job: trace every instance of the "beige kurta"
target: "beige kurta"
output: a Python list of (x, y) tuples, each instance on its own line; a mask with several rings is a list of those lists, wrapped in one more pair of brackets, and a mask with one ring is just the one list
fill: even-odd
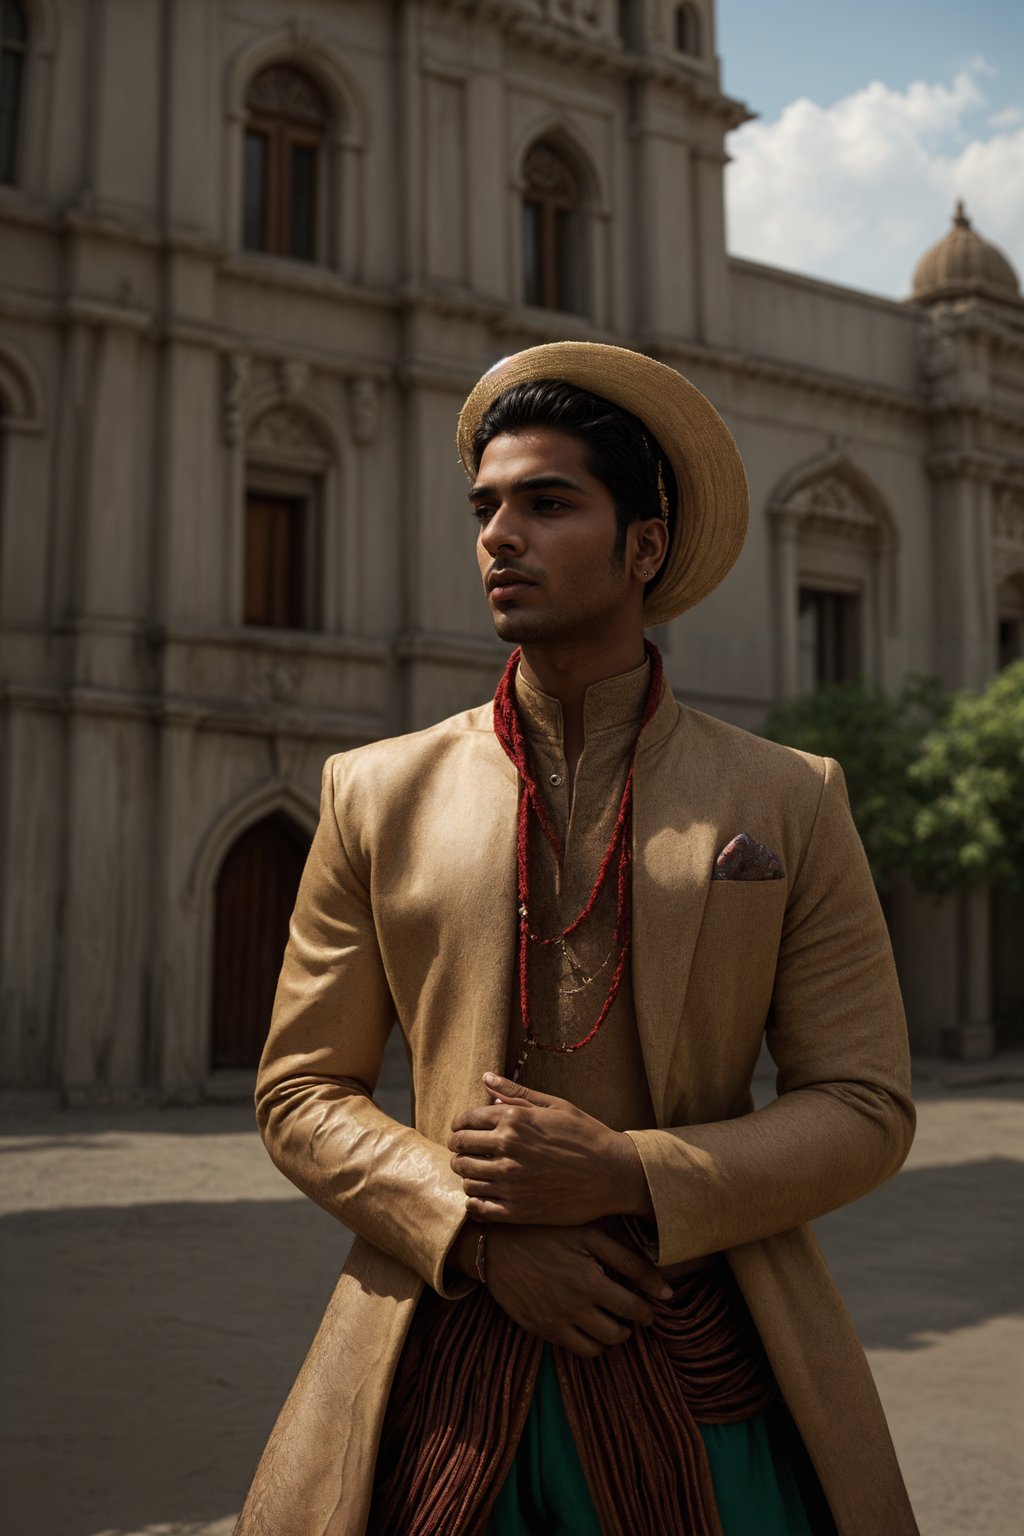
[[(520, 673), (516, 682), (517, 704), (533, 766), (563, 848), (560, 864), (544, 834), (536, 830), (531, 841), (531, 929), (547, 937), (563, 932), (587, 903), (614, 826), (650, 679), (647, 662), (637, 670), (592, 686), (586, 694), (584, 715), (585, 739), (571, 798), (559, 702), (532, 687)], [(532, 1049), (520, 1073), (520, 1082), (566, 1099), (617, 1130), (648, 1128), (655, 1124), (636, 1021), (630, 966), (623, 978), (616, 1000), (597, 1036), (579, 1051), (567, 1054)], [(616, 882), (613, 870), (591, 919), (567, 941), (568, 957), (555, 947), (530, 946), (531, 1010), (535, 1031), (546, 1044), (567, 1044), (585, 1037), (599, 1014), (619, 955), (615, 938)], [(517, 975), (513, 980), (507, 1069), (513, 1068), (523, 1040)]]
[[(648, 1177), (656, 1218), (656, 1261), (667, 1265), (725, 1249), (843, 1536), (914, 1536), (916, 1529), (866, 1360), (806, 1222), (872, 1189), (901, 1166), (914, 1133), (905, 1029), (887, 934), (836, 764), (784, 749), (678, 705), (666, 689), (638, 749), (634, 822), (632, 1001), (654, 1124), (630, 1129)], [(486, 1099), (480, 1076), (505, 1065), (515, 942), (515, 773), (494, 737), (490, 704), (413, 736), (377, 743), (331, 759), (325, 767), (320, 826), (302, 879), (256, 1094), (258, 1122), (273, 1159), (308, 1194), (357, 1233), (349, 1261), (260, 1463), (238, 1529), (245, 1536), (362, 1536), (389, 1384), (423, 1283), (444, 1292), (446, 1255), (464, 1219), (464, 1196), (445, 1144), (454, 1112)], [(396, 1017), (408, 1046), (415, 1092), (415, 1127), (398, 1126), (371, 1100), (387, 1038)], [(768, 844), (782, 857), (784, 879), (764, 882), (711, 882), (715, 854), (741, 830)], [(755, 1113), (749, 1088), (764, 1036), (778, 1066), (778, 1100)]]

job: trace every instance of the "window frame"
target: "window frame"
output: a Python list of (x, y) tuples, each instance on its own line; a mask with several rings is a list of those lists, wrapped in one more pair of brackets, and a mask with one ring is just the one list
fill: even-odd
[[(578, 173), (558, 144), (541, 136), (531, 144), (525, 155), (520, 203), (522, 242), (520, 262), (523, 302), (529, 307), (562, 313), (583, 315), (587, 313), (583, 259), (585, 204), (583, 189)], [(529, 157), (540, 147), (553, 156), (564, 170), (572, 191), (549, 190), (530, 182)], [(530, 245), (538, 284), (532, 292), (529, 286), (527, 252)], [(564, 238), (559, 238), (559, 220), (564, 220)]]
[[(859, 585), (836, 582), (801, 574), (798, 581), (797, 594), (797, 677), (799, 694), (805, 695), (825, 686), (857, 681), (865, 675), (865, 593)], [(804, 664), (806, 649), (800, 630), (806, 608), (804, 598), (813, 598), (820, 612), (832, 599), (835, 612), (841, 612), (840, 603), (845, 610), (845, 632), (838, 641), (836, 650), (843, 649), (848, 653), (833, 675), (828, 675), (823, 663), (821, 625), (817, 625), (813, 682), (805, 677)]]
[[(317, 122), (250, 106), (247, 99), (242, 124), (240, 245), (247, 254), (264, 255), (322, 265), (327, 260), (325, 211), (330, 195), (327, 172), (333, 123), (329, 105), (319, 84), (309, 72), (291, 62), (269, 64), (250, 80), (250, 92), (263, 74), (275, 69), (287, 70), (303, 78), (320, 101), (322, 115)], [(293, 150), (309, 149), (314, 157), (311, 184), (312, 205), (308, 221), (309, 251), (298, 250), (292, 236), (295, 208), (293, 177)], [(262, 139), (265, 144), (261, 244), (249, 242), (248, 221), (250, 187), (247, 149), (250, 136)]]
[(674, 18), (675, 46), (677, 52), (689, 58), (701, 58), (703, 54), (703, 19), (697, 7), (690, 2), (676, 5)]
[[(236, 556), (240, 569), (240, 599), (239, 622), (245, 630), (279, 633), (306, 634), (323, 632), (324, 604), (320, 579), (323, 563), (321, 558), (323, 490), (322, 477), (316, 474), (275, 469), (251, 462), (247, 465), (242, 498), (242, 523), (240, 547)], [(302, 508), (302, 548), (299, 554), (302, 620), (300, 624), (270, 622), (247, 618), (250, 517), (250, 504), (255, 501), (299, 503)]]
[[(16, 86), (13, 106), (9, 114), (11, 125), (9, 165), (5, 166), (0, 158), (0, 187), (18, 187), (21, 183), (22, 159), (25, 124), (28, 68), (32, 45), (32, 28), (22, 0), (0, 0), (0, 86), (2, 83), (6, 60), (16, 60)], [(8, 7), (19, 15), (23, 32), (21, 39), (5, 36), (4, 24)], [(2, 102), (0, 102), (0, 121), (2, 121)]]

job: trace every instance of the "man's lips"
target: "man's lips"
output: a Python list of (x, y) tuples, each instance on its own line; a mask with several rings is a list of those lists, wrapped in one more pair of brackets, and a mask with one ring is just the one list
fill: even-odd
[(498, 602), (506, 600), (535, 585), (533, 581), (514, 570), (492, 572), (487, 579), (487, 589), (490, 597)]

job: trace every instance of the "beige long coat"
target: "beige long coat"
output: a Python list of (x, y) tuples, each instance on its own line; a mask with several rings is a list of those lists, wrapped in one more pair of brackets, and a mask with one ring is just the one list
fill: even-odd
[[(864, 1353), (806, 1222), (871, 1190), (901, 1166), (914, 1134), (905, 1028), (887, 934), (836, 764), (783, 749), (678, 705), (667, 689), (642, 739), (636, 767), (633, 978), (637, 1023), (658, 1127), (633, 1134), (650, 1183), (664, 1265), (725, 1249), (761, 1334), (780, 1385), (813, 1460), (842, 1536), (913, 1536), (916, 1528)], [(365, 1528), (377, 1442), (392, 1375), (423, 1283), (444, 1291), (444, 1258), (463, 1219), (463, 1194), (444, 1147), (454, 1111), (485, 1100), (480, 1074), (503, 1069), (513, 972), (517, 776), (493, 735), (490, 704), (418, 734), (340, 754), (325, 765), (321, 821), (301, 884), (257, 1090), (258, 1121), (270, 1154), (291, 1180), (358, 1234), (345, 1269), (261, 1460), (238, 1529), (242, 1536), (357, 1536)], [(386, 1039), (397, 1017), (414, 1073), (415, 1130), (393, 1122), (371, 1100)], [(768, 882), (711, 882), (715, 854), (740, 830), (765, 841), (782, 856), (786, 878)], [(751, 1076), (765, 1032), (778, 1069), (778, 1100), (754, 1113)]]

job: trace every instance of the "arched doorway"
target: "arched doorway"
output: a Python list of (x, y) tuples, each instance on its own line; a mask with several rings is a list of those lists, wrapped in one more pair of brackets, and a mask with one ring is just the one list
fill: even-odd
[(225, 857), (216, 883), (212, 1015), (210, 1069), (254, 1069), (258, 1064), (270, 1021), (275, 990), (288, 933), (288, 926), (310, 840), (285, 816), (276, 812), (242, 832)]

